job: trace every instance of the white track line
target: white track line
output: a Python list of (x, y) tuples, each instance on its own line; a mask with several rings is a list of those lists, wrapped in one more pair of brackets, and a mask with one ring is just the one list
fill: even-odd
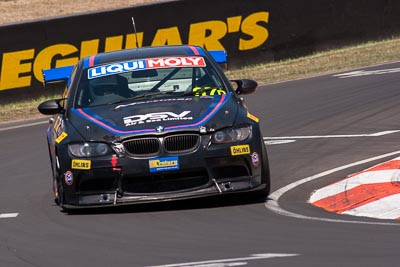
[(265, 254), (254, 254), (249, 256), (251, 257), (236, 258), (228, 259), (212, 260), (204, 261), (192, 262), (173, 264), (162, 265), (152, 266), (150, 267), (183, 267), (194, 266), (192, 267), (199, 266), (226, 266), (224, 265), (216, 265), (220, 263), (225, 263), (241, 261), (256, 260), (272, 258), (281, 257), (288, 257), (299, 256), (299, 254), (281, 254), (271, 253), (267, 253)]
[(308, 139), (337, 138), (346, 138), (365, 137), (377, 137), (391, 134), (400, 132), (400, 130), (390, 130), (386, 131), (383, 131), (375, 133), (369, 134), (362, 134), (342, 135), (325, 135), (305, 136), (294, 136), (274, 137), (264, 137), (264, 140), (282, 140), (301, 139)]
[(379, 67), (388, 65), (392, 65), (400, 63), (400, 61), (393, 61), (389, 62), (378, 64), (362, 67), (352, 68), (346, 69), (339, 71), (335, 70), (335, 71), (319, 74), (306, 77), (292, 79), (265, 84), (260, 84), (260, 86), (266, 86), (277, 85), (291, 82), (300, 81), (322, 77), (334, 77), (335, 74), (341, 74), (341, 73), (353, 71)]
[(0, 131), (12, 130), (15, 129), (29, 127), (38, 125), (48, 123), (48, 121), (38, 121), (40, 122), (36, 122), (23, 124), (12, 126), (7, 127), (3, 128), (0, 128)]
[(10, 218), (14, 218), (18, 216), (20, 214), (18, 213), (2, 213), (4, 214), (0, 214), (0, 219)]
[(265, 207), (269, 210), (275, 213), (286, 216), (301, 219), (330, 222), (341, 223), (361, 224), (380, 225), (400, 226), (400, 223), (371, 222), (363, 221), (353, 221), (336, 219), (332, 219), (316, 217), (307, 216), (299, 214), (285, 210), (279, 206), (279, 200), (284, 194), (293, 189), (301, 185), (326, 176), (339, 171), (373, 161), (392, 156), (400, 154), (400, 151), (395, 151), (390, 153), (389, 153), (359, 161), (346, 165), (331, 169), (321, 173), (299, 180), (281, 188), (277, 190), (270, 194), (268, 201), (265, 203)]
[(339, 74), (333, 75), (333, 77), (342, 78), (340, 79), (347, 78), (351, 78), (364, 76), (375, 75), (389, 74), (396, 73), (400, 72), (400, 68), (392, 68), (390, 69), (373, 70), (367, 71), (369, 70), (361, 70), (348, 72)]

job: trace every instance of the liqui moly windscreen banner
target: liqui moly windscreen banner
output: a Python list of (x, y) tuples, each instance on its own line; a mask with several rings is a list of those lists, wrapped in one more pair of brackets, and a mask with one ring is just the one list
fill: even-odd
[(202, 67), (207, 66), (203, 57), (168, 57), (166, 58), (157, 58), (134, 60), (116, 63), (96, 67), (88, 69), (88, 79), (91, 79), (109, 75), (127, 72), (143, 70), (148, 69), (167, 68), (174, 67)]

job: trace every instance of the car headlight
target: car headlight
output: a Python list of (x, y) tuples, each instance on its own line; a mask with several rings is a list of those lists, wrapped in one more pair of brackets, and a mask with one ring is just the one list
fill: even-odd
[(73, 156), (81, 158), (96, 157), (112, 154), (112, 150), (107, 143), (79, 143), (77, 144), (69, 144), (68, 147), (69, 151)]
[(242, 141), (246, 139), (250, 136), (252, 130), (251, 126), (243, 126), (245, 127), (241, 127), (231, 128), (215, 132), (212, 137), (212, 142), (215, 143), (227, 143), (239, 141)]

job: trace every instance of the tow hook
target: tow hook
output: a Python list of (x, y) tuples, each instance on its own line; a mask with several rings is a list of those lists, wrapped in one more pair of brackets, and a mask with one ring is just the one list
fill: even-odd
[(116, 205), (117, 203), (117, 198), (118, 190), (116, 190), (114, 194), (114, 200), (113, 204)]
[(231, 183), (232, 182), (224, 182), (226, 183), (222, 183), (222, 185), (226, 192), (227, 191), (233, 191), (234, 189)]
[(100, 197), (100, 203), (106, 202), (110, 202), (110, 194), (101, 194)]
[(211, 180), (215, 183), (214, 184), (216, 187), (219, 193), (222, 193), (222, 191), (217, 182), (215, 179), (213, 179)]
[(224, 182), (220, 184), (218, 184), (218, 182), (214, 179), (212, 179), (213, 182), (219, 193), (221, 193), (229, 191), (233, 191), (234, 189), (231, 183), (232, 182)]

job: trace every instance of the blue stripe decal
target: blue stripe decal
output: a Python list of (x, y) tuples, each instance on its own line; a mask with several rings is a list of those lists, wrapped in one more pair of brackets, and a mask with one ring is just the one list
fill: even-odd
[(205, 55), (204, 51), (200, 49), (198, 49), (198, 51), (199, 55), (204, 57)]
[[(112, 124), (106, 120), (102, 117), (96, 114), (89, 108), (81, 108), (79, 109), (72, 109), (73, 112), (83, 118), (88, 120), (106, 130), (116, 135), (135, 134), (150, 133), (157, 131), (153, 128), (142, 129), (134, 130), (126, 130)], [(232, 93), (222, 95), (216, 96), (215, 95), (212, 102), (204, 114), (194, 122), (189, 124), (185, 124), (165, 127), (165, 130), (184, 129), (190, 129), (199, 127), (203, 125), (209, 121), (229, 99)]]
[(195, 55), (195, 54), (191, 47), (185, 47), (185, 49), (188, 53), (188, 55)]
[(88, 68), (89, 66), (89, 57), (85, 57), (87, 58), (84, 58), (83, 67), (84, 68)]
[(101, 58), (96, 55), (94, 55), (93, 57), (93, 61), (92, 64), (94, 64), (90, 67), (92, 67), (99, 63), (100, 60), (98, 59)]

